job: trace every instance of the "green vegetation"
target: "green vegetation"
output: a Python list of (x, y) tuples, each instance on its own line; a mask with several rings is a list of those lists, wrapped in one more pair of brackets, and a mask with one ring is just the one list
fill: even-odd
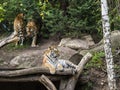
[[(102, 33), (101, 24), (101, 11), (100, 0), (80, 0), (82, 1), (76, 0), (74, 1), (72, 0), (33, 0), (3, 0), (0, 4), (0, 22), (4, 21), (8, 21), (10, 26), (10, 30), (13, 30), (12, 24), (13, 26), (13, 21), (15, 17), (18, 13), (22, 12), (26, 14), (26, 18), (27, 20), (36, 16), (34, 13), (39, 13), (39, 14), (42, 18), (43, 22), (43, 26), (41, 32), (42, 35), (46, 37), (57, 34), (59, 33), (60, 35), (58, 36), (64, 36), (62, 35), (74, 37), (79, 37), (81, 33), (96, 33), (99, 35), (103, 34)], [(108, 0), (109, 10), (109, 14), (111, 21), (110, 19), (111, 24), (111, 28), (112, 30), (120, 28), (120, 13), (119, 6), (120, 8), (119, 1), (120, 0), (114, 0), (116, 1), (110, 0)]]
[(16, 46), (15, 43), (10, 43), (12, 44), (8, 44), (5, 48), (6, 48), (6, 50), (10, 51), (17, 50), (21, 50), (26, 48), (30, 46), (27, 44), (22, 45), (24, 46), (20, 45)]
[[(79, 0), (74, 1), (70, 0), (61, 0), (63, 1), (55, 0), (51, 1), (45, 0), (35, 0), (37, 1), (31, 0), (18, 0), (20, 1), (14, 0), (8, 0), (10, 1), (3, 0), (3, 1), (0, 6), (0, 7), (2, 10), (0, 16), (0, 20), (7, 20), (11, 26), (12, 26), (14, 18), (18, 13), (22, 12), (26, 14), (26, 19), (33, 18), (33, 13), (39, 13), (39, 14), (42, 18), (43, 22), (43, 26), (41, 32), (43, 35), (48, 36), (54, 35), (59, 33), (61, 37), (61, 35), (76, 37), (79, 37), (81, 33), (88, 33), (101, 32), (101, 19), (100, 4), (99, 0), (82, 0), (80, 3)], [(13, 30), (12, 28), (11, 30)]]
[(96, 52), (95, 54), (94, 52), (92, 59), (86, 66), (86, 68), (94, 67), (95, 68), (101, 68), (103, 66), (103, 62), (102, 58), (105, 57), (104, 52)]

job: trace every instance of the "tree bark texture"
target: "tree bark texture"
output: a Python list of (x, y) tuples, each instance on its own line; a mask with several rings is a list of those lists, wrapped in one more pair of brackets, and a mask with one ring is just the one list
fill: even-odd
[(1, 40), (0, 41), (0, 48), (3, 47), (3, 46), (16, 41), (19, 41), (20, 38), (16, 36), (17, 35), (13, 32), (10, 36)]
[[(29, 69), (25, 68), (27, 69), (15, 70), (11, 70), (13, 71), (9, 70), (5, 71), (1, 70), (0, 73), (0, 77), (12, 77), (23, 76), (28, 75), (41, 74), (50, 74), (50, 72), (48, 68), (40, 67), (34, 67), (32, 68), (27, 68)], [(73, 73), (71, 69), (64, 69), (64, 71), (62, 71), (56, 70), (56, 73), (54, 74), (59, 75), (73, 75)]]
[(102, 14), (102, 22), (103, 28), (104, 46), (105, 55), (107, 67), (108, 81), (109, 89), (112, 90), (116, 90), (117, 89), (116, 85), (116, 81), (114, 77), (115, 77), (114, 68), (113, 56), (112, 55), (111, 48), (110, 33), (110, 26), (109, 22), (108, 11), (107, 0), (101, 0), (101, 4)]
[(54, 84), (44, 75), (42, 75), (39, 80), (48, 90), (57, 90)]

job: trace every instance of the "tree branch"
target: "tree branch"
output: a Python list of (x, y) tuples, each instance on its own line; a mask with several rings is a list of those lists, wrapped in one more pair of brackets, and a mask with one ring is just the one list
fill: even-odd
[[(50, 74), (49, 69), (48, 68), (40, 67), (32, 67), (34, 68), (30, 68), (18, 70), (11, 70), (13, 71), (9, 70), (5, 71), (0, 71), (0, 77), (10, 77), (21, 76), (35, 74)], [(62, 71), (57, 70), (55, 74), (60, 75), (73, 75), (73, 73), (71, 69), (64, 69), (66, 70)]]
[(42, 75), (39, 80), (48, 90), (57, 90), (54, 84), (44, 75)]

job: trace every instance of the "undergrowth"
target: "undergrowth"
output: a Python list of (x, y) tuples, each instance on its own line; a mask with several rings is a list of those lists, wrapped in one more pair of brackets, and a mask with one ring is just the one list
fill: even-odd
[(85, 68), (91, 68), (92, 67), (97, 68), (101, 68), (102, 65), (103, 67), (103, 57), (105, 56), (104, 52), (98, 52), (94, 53), (91, 61), (87, 63)]

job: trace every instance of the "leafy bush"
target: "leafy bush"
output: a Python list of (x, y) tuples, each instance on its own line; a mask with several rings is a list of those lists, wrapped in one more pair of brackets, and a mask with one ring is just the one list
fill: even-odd
[[(36, 0), (8, 0), (10, 1), (6, 1), (1, 4), (0, 9), (1, 10), (1, 6), (3, 10), (2, 11), (3, 12), (2, 15), (4, 15), (5, 16), (1, 19), (7, 21), (8, 21), (11, 26), (13, 26), (13, 22), (15, 17), (16, 17), (16, 15), (22, 12), (23, 13), (25, 13), (25, 16), (28, 21), (29, 19), (33, 18), (33, 14), (36, 13), (40, 13), (38, 12), (39, 8), (37, 6), (37, 2), (34, 1)], [(13, 28), (10, 29), (13, 30)], [(36, 17), (35, 15), (34, 17)], [(1, 16), (1, 13), (0, 15)]]
[(53, 34), (59, 33), (63, 35), (68, 36), (79, 37), (81, 34), (81, 32), (90, 33), (95, 33), (93, 32), (97, 31), (101, 32), (101, 23), (100, 18), (101, 20), (100, 14), (101, 16), (100, 8), (100, 4), (98, 0), (97, 1), (89, 0), (83, 0), (80, 2), (76, 2), (76, 4), (74, 0), (74, 2), (69, 2), (69, 5), (66, 12), (67, 12), (66, 15), (63, 15), (63, 10), (61, 10), (55, 7), (51, 7), (49, 3), (48, 2), (47, 7), (50, 7), (45, 9), (47, 10), (44, 13), (45, 17), (44, 20), (44, 24), (45, 24), (43, 28), (44, 30), (48, 30), (50, 33), (50, 35), (55, 35)]
[(0, 5), (0, 22), (4, 20), (4, 14), (5, 10), (1, 4)]
[(94, 54), (91, 61), (86, 65), (86, 68), (93, 67), (100, 68), (103, 64), (102, 58), (105, 56), (104, 52), (98, 52), (94, 53)]

